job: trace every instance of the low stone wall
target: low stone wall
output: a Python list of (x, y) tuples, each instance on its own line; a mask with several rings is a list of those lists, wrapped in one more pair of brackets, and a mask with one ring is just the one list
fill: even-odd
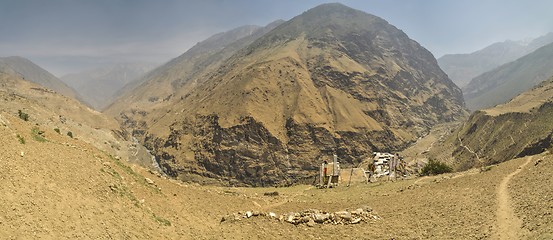
[(378, 221), (381, 218), (373, 212), (371, 208), (365, 206), (352, 211), (340, 211), (331, 213), (315, 209), (310, 209), (299, 212), (294, 212), (278, 215), (276, 213), (272, 212), (248, 211), (235, 213), (223, 216), (221, 219), (221, 223), (226, 222), (237, 222), (244, 219), (255, 218), (267, 218), (296, 225), (301, 224), (305, 224), (311, 228), (317, 224), (341, 224), (345, 225), (352, 224), (358, 224), (364, 222)]

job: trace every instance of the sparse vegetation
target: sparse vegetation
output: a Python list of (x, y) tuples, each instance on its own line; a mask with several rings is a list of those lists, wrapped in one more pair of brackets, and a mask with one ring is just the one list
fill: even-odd
[(115, 170), (111, 168), (107, 168), (107, 170), (103, 168), (102, 167), (101, 172), (105, 172), (109, 174), (115, 178), (119, 180), (120, 178), (121, 180), (121, 177), (119, 173)]
[(168, 220), (158, 216), (153, 213), (152, 214), (153, 218), (159, 223), (162, 225), (167, 226), (171, 226), (171, 222)]
[(25, 144), (25, 139), (21, 136), (18, 134), (16, 136), (18, 139), (20, 143), (21, 144)]
[(29, 119), (29, 115), (21, 110), (18, 110), (18, 114), (19, 118), (25, 121), (28, 121)]
[(492, 166), (485, 166), (480, 168), (480, 172), (485, 172), (489, 171), (494, 167)]
[(58, 134), (62, 134), (60, 132), (60, 129), (58, 128), (54, 128), (54, 131), (58, 133)]
[(452, 168), (448, 165), (439, 161), (432, 159), (430, 159), (428, 163), (421, 169), (421, 171), (420, 175), (423, 176), (435, 175), (452, 172)]
[(37, 127), (33, 127), (31, 131), (33, 139), (36, 141), (41, 142), (45, 142), (48, 140), (42, 135), (44, 135), (44, 131), (41, 130)]
[(67, 134), (67, 136), (71, 137), (72, 139), (73, 137), (73, 133), (70, 131), (68, 131)]

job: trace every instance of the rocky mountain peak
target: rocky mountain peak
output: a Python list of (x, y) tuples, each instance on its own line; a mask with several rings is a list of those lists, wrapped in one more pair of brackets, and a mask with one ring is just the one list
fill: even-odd
[[(198, 65), (212, 70), (190, 74), (183, 72), (174, 76), (181, 84), (172, 86), (176, 97), (151, 101), (160, 102), (155, 109), (136, 105), (135, 110), (117, 113), (128, 127), (135, 128), (136, 135), (157, 156), (163, 169), (173, 177), (188, 178), (192, 175), (214, 178), (234, 184), (264, 185), (294, 183), (315, 173), (309, 170), (337, 152), (346, 164), (357, 164), (375, 151), (401, 149), (425, 133), (435, 124), (456, 119), (465, 114), (461, 92), (439, 68), (432, 54), (399, 30), (380, 18), (337, 4), (326, 4), (305, 12), (250, 41), (241, 41), (232, 55), (204, 54), (205, 58), (216, 64)], [(186, 65), (184, 61), (160, 67), (175, 73)], [(143, 86), (154, 86), (156, 80), (152, 79)], [(141, 88), (147, 95), (152, 92), (151, 88)], [(136, 92), (133, 96), (145, 96)]]

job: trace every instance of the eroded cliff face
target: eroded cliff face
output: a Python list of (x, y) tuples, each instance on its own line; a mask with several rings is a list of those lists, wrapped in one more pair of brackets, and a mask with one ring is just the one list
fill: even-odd
[(501, 114), (497, 116), (488, 115), (484, 112), (475, 112), (470, 118), (456, 134), (465, 147), (459, 146), (453, 151), (452, 155), (455, 159), (459, 170), (464, 170), (473, 167), (485, 166), (502, 162), (518, 157), (522, 157), (541, 153), (552, 146), (553, 122), (553, 102), (547, 102), (529, 112), (510, 112)]
[(354, 132), (342, 132), (332, 133), (326, 129), (308, 124), (299, 124), (290, 119), (286, 125), (286, 135), (289, 140), (286, 144), (274, 136), (260, 123), (250, 117), (244, 118), (240, 124), (228, 128), (220, 127), (218, 116), (196, 116), (192, 122), (188, 121), (172, 124), (168, 138), (161, 138), (150, 135), (145, 136), (146, 147), (157, 150), (153, 153), (158, 157), (162, 170), (171, 176), (187, 180), (191, 180), (187, 174), (195, 174), (210, 178), (220, 179), (224, 183), (235, 185), (268, 186), (277, 185), (287, 185), (307, 180), (316, 174), (319, 166), (324, 160), (331, 161), (331, 157), (335, 152), (341, 157), (340, 161), (345, 164), (354, 164), (376, 150), (392, 150), (398, 147), (393, 133), (386, 131)]
[(478, 167), (490, 165), (510, 160), (514, 158), (538, 154), (547, 150), (552, 151), (553, 119), (553, 77), (534, 88), (519, 95), (507, 103), (491, 108), (474, 112), (461, 126), (443, 140), (437, 141), (427, 154), (431, 158), (446, 162), (454, 166), (459, 170), (465, 170), (472, 167)]

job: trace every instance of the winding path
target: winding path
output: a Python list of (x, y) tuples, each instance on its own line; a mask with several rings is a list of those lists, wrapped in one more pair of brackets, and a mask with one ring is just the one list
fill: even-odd
[(510, 180), (516, 175), (520, 173), (524, 167), (532, 161), (533, 157), (527, 157), (527, 160), (522, 164), (514, 171), (503, 178), (496, 191), (497, 201), (498, 206), (497, 211), (497, 228), (495, 232), (495, 239), (521, 239), (523, 230), (522, 227), (522, 220), (517, 217), (512, 206), (512, 202), (509, 193), (508, 185)]

